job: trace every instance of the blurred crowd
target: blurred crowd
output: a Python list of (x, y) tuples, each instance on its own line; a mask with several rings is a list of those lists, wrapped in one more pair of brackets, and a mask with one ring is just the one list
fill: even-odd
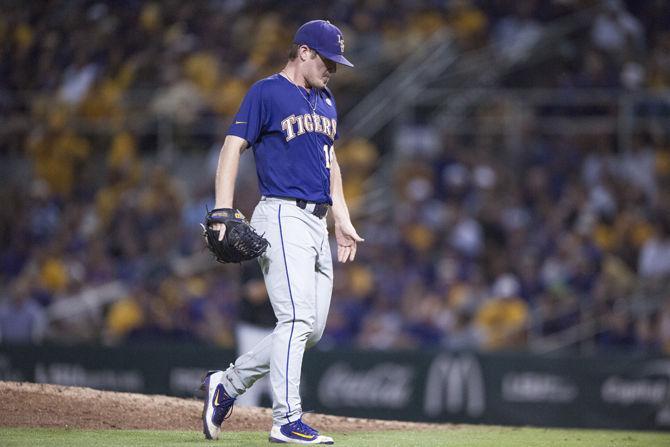
[[(230, 0), (205, 2), (65, 1), (6, 2), (0, 5), (0, 151), (3, 185), (0, 191), (0, 342), (73, 342), (196, 341), (232, 347), (242, 285), (240, 267), (216, 265), (205, 253), (198, 225), (213, 200), (213, 174), (222, 137), (249, 84), (282, 68), (294, 29), (308, 19), (326, 16), (344, 30), (348, 56), (358, 70), (339, 70), (333, 84), (342, 116), (364, 92), (436, 30), (448, 29), (464, 54), (492, 44), (512, 59), (530, 50), (547, 23), (595, 4), (591, 1), (501, 0), (291, 2)], [(394, 206), (376, 213), (366, 198), (366, 183), (392, 149), (362, 138), (344, 139), (336, 150), (345, 178), (345, 192), (365, 241), (353, 265), (338, 265), (330, 318), (320, 347), (490, 349), (523, 349), (537, 339), (576, 330), (590, 332), (593, 347), (670, 352), (670, 139), (668, 103), (651, 99), (637, 111), (657, 123), (634, 131), (630, 142), (622, 146), (620, 136), (609, 131), (549, 136), (529, 124), (516, 152), (503, 151), (498, 137), (487, 133), (457, 134), (445, 129), (410, 129), (408, 141), (426, 141), (411, 133), (431, 134), (430, 142), (397, 150), (384, 192)], [(516, 71), (501, 80), (501, 87), (556, 87), (571, 96), (584, 89), (662, 92), (670, 89), (670, 9), (660, 0), (644, 2), (602, 1), (590, 26), (561, 43), (561, 57), (533, 69)], [(235, 204), (249, 217), (258, 194), (251, 154), (244, 154)], [(104, 300), (89, 293), (111, 283), (120, 284), (121, 295)], [(474, 118), (510, 112), (501, 105), (476, 111)]]

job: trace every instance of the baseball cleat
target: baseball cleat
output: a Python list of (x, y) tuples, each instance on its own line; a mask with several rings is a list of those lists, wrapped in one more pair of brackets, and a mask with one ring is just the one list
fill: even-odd
[(269, 442), (274, 443), (310, 444), (334, 444), (333, 438), (321, 435), (316, 431), (300, 419), (294, 422), (285, 424), (281, 426), (273, 426), (270, 433)]
[(203, 425), (203, 432), (207, 439), (218, 439), (221, 429), (221, 425), (225, 419), (229, 418), (232, 413), (233, 405), (235, 401), (225, 390), (221, 382), (223, 375), (223, 371), (209, 371), (204, 379), (201, 389), (205, 391), (205, 395), (204, 406), (202, 415)]

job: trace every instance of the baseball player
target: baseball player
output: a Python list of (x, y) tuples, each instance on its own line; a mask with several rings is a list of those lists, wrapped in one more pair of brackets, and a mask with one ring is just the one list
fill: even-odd
[[(235, 182), (241, 154), (249, 147), (253, 149), (262, 197), (252, 216), (251, 225), (270, 242), (269, 249), (259, 258), (270, 300), (277, 320), (274, 330), (253, 349), (240, 357), (226, 371), (210, 371), (202, 384), (206, 394), (203, 415), (204, 435), (209, 439), (217, 439), (224, 419), (231, 413), (235, 398), (246, 391), (255, 381), (269, 373), (273, 400), (273, 424), (270, 434), (270, 442), (302, 444), (333, 444), (332, 438), (322, 435), (302, 421), (301, 399), (299, 393), (303, 353), (320, 339), (324, 330), (332, 292), (333, 270), (326, 221), (328, 210), (333, 214), (338, 261), (354, 261), (358, 243), (363, 241), (352, 225), (343, 193), (342, 180), (333, 145), (338, 136), (336, 102), (327, 84), (339, 64), (354, 67), (344, 56), (344, 41), (340, 29), (325, 20), (316, 20), (305, 23), (297, 30), (286, 67), (279, 73), (258, 81), (248, 91), (230, 128), (221, 150), (215, 183), (216, 208), (232, 208)], [(225, 225), (217, 224), (221, 238), (225, 231)]]

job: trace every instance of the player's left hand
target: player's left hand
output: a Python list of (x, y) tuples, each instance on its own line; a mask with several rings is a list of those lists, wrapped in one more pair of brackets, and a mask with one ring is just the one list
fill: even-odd
[(342, 224), (335, 224), (335, 233), (338, 247), (337, 254), (339, 262), (344, 263), (348, 261), (353, 261), (355, 258), (358, 242), (364, 242), (363, 238), (359, 236), (350, 221), (348, 221)]

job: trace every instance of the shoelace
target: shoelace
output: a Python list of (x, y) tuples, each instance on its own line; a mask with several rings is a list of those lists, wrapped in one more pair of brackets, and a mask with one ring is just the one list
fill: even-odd
[(223, 419), (224, 421), (231, 417), (233, 412), (233, 407), (232, 404), (229, 408), (228, 412), (225, 414)]
[(225, 397), (222, 403), (215, 407), (217, 410), (227, 405), (229, 406), (227, 411), (224, 415), (222, 420), (224, 421), (231, 417), (233, 412), (234, 406), (234, 402), (237, 398), (232, 398), (226, 394), (224, 395), (229, 397)]

